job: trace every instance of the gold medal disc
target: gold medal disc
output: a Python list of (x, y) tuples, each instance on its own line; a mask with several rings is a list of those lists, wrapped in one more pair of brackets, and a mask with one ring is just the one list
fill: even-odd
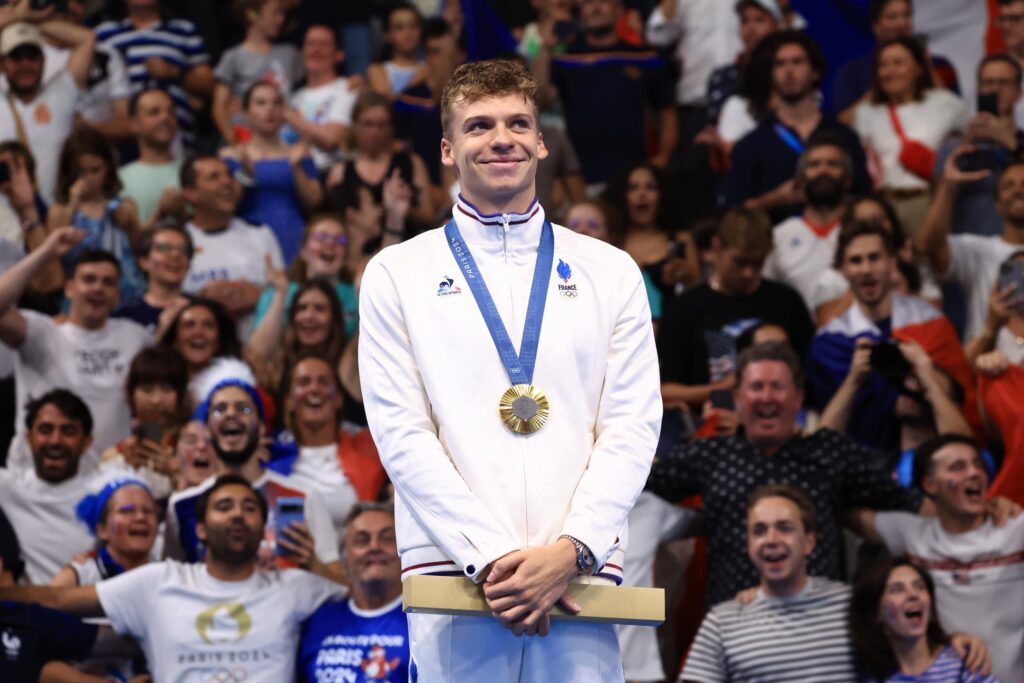
[(511, 387), (505, 391), (499, 402), (499, 415), (506, 426), (514, 432), (521, 434), (528, 434), (536, 432), (544, 426), (550, 414), (548, 399), (544, 393), (532, 385), (520, 384)]

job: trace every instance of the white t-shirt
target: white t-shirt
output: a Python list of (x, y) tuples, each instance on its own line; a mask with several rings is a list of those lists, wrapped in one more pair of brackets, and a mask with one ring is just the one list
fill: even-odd
[(929, 571), (935, 583), (938, 612), (942, 625), (947, 632), (966, 632), (979, 637), (987, 643), (992, 659), (994, 676), (1001, 681), (1020, 681), (1024, 675), (1024, 516), (1017, 516), (998, 529), (989, 518), (982, 527), (967, 533), (954, 535), (944, 531), (937, 517), (923, 517), (903, 512), (879, 512), (874, 526), (892, 554), (908, 554)]
[(987, 236), (968, 234), (957, 234), (948, 236), (950, 260), (944, 276), (959, 283), (964, 290), (967, 306), (967, 320), (965, 332), (965, 339), (969, 340), (979, 334), (983, 328), (987, 313), (989, 296), (998, 277), (999, 265), (1015, 253), (1024, 250), (1024, 245), (1010, 243), (998, 236)]
[(277, 570), (254, 574), (244, 581), (222, 581), (210, 576), (205, 564), (185, 564), (170, 560), (143, 566), (96, 585), (99, 600), (116, 633), (136, 638), (143, 650), (154, 680), (170, 683), (229, 680), (250, 683), (277, 683), (294, 680), (296, 654), (302, 623), (326, 600), (344, 595), (344, 587), (302, 570)]
[(358, 500), (358, 496), (351, 482), (342, 469), (338, 457), (338, 451), (336, 443), (320, 447), (301, 448), (299, 456), (289, 478), (309, 491), (316, 491), (325, 504), (335, 530), (340, 539), (343, 533), (345, 521), (352, 507)]
[(747, 99), (739, 95), (732, 95), (725, 101), (720, 114), (717, 129), (719, 136), (728, 143), (735, 143), (745, 136), (757, 127), (757, 122), (751, 115), (748, 108), (749, 104)]
[[(864, 101), (855, 108), (853, 127), (860, 137), (864, 146), (876, 154), (882, 171), (881, 187), (888, 189), (928, 189), (929, 182), (918, 177), (903, 167), (899, 160), (902, 143), (891, 122), (888, 105)], [(965, 129), (969, 119), (969, 111), (961, 98), (949, 91), (941, 88), (927, 90), (922, 100), (899, 105), (896, 109), (899, 120), (906, 137), (921, 142), (936, 152), (944, 140), (953, 132)]]
[(774, 245), (763, 266), (763, 274), (766, 278), (789, 285), (799, 293), (807, 306), (813, 310), (814, 293), (819, 279), (829, 270), (834, 258), (840, 227), (838, 220), (827, 226), (813, 226), (803, 217), (791, 217), (776, 226), (773, 231)]
[(92, 491), (94, 481), (89, 475), (80, 474), (64, 482), (52, 484), (39, 479), (33, 467), (19, 470), (0, 469), (0, 506), (10, 522), (17, 536), (25, 566), (24, 582), (36, 585), (45, 585), (77, 554), (87, 552), (93, 548), (94, 541), (85, 525), (78, 520), (74, 509), (82, 498)]
[[(339, 123), (347, 127), (351, 125), (351, 112), (359, 91), (351, 87), (347, 78), (338, 78), (330, 82), (316, 87), (303, 87), (292, 96), (292, 106), (305, 118), (315, 124), (321, 124), (330, 122)], [(314, 146), (312, 150), (313, 159), (316, 166), (321, 171), (327, 168), (339, 158), (337, 151), (330, 152)]]
[[(7, 467), (32, 467), (26, 448), (15, 447), (25, 434), (24, 407), (30, 398), (38, 397), (54, 388), (69, 388), (89, 406), (94, 423), (92, 452), (101, 452), (127, 436), (130, 432), (131, 416), (124, 389), (131, 361), (139, 351), (152, 343), (152, 335), (144, 328), (131, 320), (110, 318), (100, 330), (90, 331), (68, 322), (58, 324), (52, 318), (33, 311), (19, 310), (26, 323), (25, 340), (17, 351), (15, 371), (17, 410), (15, 435)], [(97, 462), (89, 461), (88, 465), (93, 468)]]
[[(198, 294), (206, 284), (216, 280), (245, 280), (264, 287), (268, 284), (264, 258), (269, 253), (275, 268), (284, 268), (284, 261), (280, 246), (271, 228), (264, 225), (256, 226), (238, 218), (233, 218), (226, 229), (216, 232), (203, 231), (190, 222), (186, 226), (194, 245), (194, 255), (182, 289), (187, 294)], [(238, 337), (244, 341), (250, 335), (253, 327), (252, 314), (238, 321)]]
[(57, 179), (60, 150), (73, 127), (76, 102), (81, 91), (70, 73), (63, 71), (44, 85), (41, 91), (29, 105), (16, 98), (0, 102), (0, 139), (18, 139), (18, 129), (8, 102), (12, 100), (21, 120), (32, 152), (36, 162), (36, 176), (40, 193), (48, 205), (53, 203)]

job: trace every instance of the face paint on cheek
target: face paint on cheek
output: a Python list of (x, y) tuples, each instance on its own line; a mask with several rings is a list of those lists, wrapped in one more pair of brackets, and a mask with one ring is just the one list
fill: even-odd
[(899, 612), (895, 606), (889, 603), (883, 603), (882, 608), (884, 619), (889, 622), (893, 622), (897, 620), (899, 615)]
[(947, 481), (947, 490), (949, 494), (954, 495), (958, 493), (960, 488), (960, 484), (957, 480)]

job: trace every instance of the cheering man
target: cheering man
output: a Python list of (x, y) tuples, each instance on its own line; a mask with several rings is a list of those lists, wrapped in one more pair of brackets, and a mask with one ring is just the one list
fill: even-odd
[(549, 624), (549, 613), (556, 603), (573, 612), (579, 608), (564, 592), (572, 581), (619, 583), (627, 517), (651, 466), (661, 418), (658, 371), (650, 314), (640, 272), (625, 253), (548, 222), (535, 196), (536, 164), (548, 154), (538, 130), (535, 80), (523, 67), (505, 60), (465, 64), (457, 69), (442, 93), (442, 162), (458, 173), (462, 192), (447, 226), (384, 250), (367, 265), (362, 282), (360, 372), (368, 422), (396, 491), (396, 520), (403, 573), (462, 574), (483, 585), (493, 618), (409, 614), (411, 664), (424, 681), (624, 680), (613, 626), (568, 621)]

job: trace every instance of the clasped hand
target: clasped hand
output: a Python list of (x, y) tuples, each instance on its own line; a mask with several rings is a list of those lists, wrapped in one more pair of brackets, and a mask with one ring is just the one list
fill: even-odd
[(484, 595), (495, 617), (516, 635), (547, 635), (550, 629), (550, 611), (556, 603), (573, 614), (580, 612), (580, 607), (566, 591), (570, 582), (577, 574), (575, 547), (568, 539), (560, 539), (553, 544), (511, 552), (493, 563), (483, 586)]

